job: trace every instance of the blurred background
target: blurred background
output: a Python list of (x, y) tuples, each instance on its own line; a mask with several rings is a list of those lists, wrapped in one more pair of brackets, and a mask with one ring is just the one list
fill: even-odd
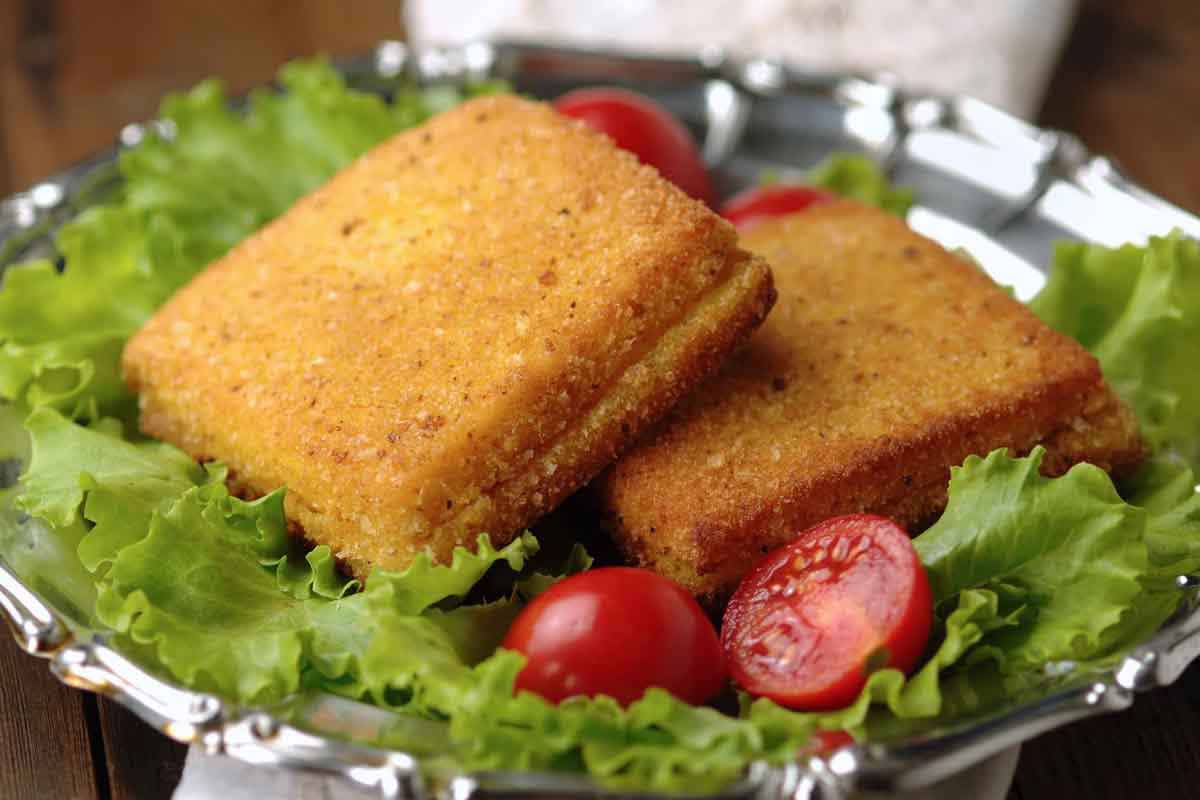
[(404, 37), (399, 0), (9, 0), (0, 0), (0, 196), (15, 191), (66, 165), (111, 145), (122, 124), (152, 118), (163, 94), (213, 76), (221, 77), (234, 93), (270, 80), (282, 61), (315, 53), (346, 54), (366, 50), (380, 40)]
[[(903, 3), (854, 0), (762, 0), (734, 3), (707, 0), (708, 14), (687, 14), (696, 4), (634, 0), (586, 4), (549, 0), (409, 0), (409, 27), (436, 39), (502, 29), (536, 36), (557, 24), (582, 26), (638, 44), (657, 34), (646, 26), (625, 24), (667, 7), (677, 19), (663, 34), (683, 40), (722, 35), (777, 51), (791, 29), (817, 37), (794, 50), (811, 61), (892, 68), (903, 74), (914, 57), (914, 32), (940, 36), (938, 47), (924, 50), (936, 62), (912, 67), (925, 83), (995, 87), (1001, 103), (1008, 89), (1018, 97), (1007, 105), (1039, 123), (1074, 131), (1096, 151), (1108, 153), (1147, 187), (1189, 210), (1200, 211), (1200, 16), (1199, 0), (910, 0), (906, 5), (927, 8), (925, 23), (897, 32), (913, 15), (888, 18), (885, 11)], [(25, 187), (39, 178), (110, 145), (123, 123), (152, 117), (162, 94), (219, 75), (235, 93), (270, 79), (281, 61), (313, 53), (344, 54), (365, 50), (380, 39), (406, 37), (401, 0), (0, 0), (0, 196)], [(720, 13), (751, 5), (761, 28)], [(1006, 86), (1005, 63), (1013, 75), (1029, 74), (1037, 88)], [(991, 35), (997, 47), (980, 47)]]

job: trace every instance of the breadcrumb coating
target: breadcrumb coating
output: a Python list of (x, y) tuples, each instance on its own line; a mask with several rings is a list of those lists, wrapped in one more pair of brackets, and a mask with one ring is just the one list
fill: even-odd
[(142, 429), (198, 457), (226, 462), (239, 488), (252, 495), (287, 486), (286, 513), (310, 541), (327, 544), (359, 576), (375, 565), (400, 570), (422, 551), (445, 561), (456, 544), (470, 546), (482, 531), (500, 546), (595, 475), (760, 323), (774, 298), (769, 270), (761, 259), (739, 250), (732, 227), (600, 135), (538, 103), (499, 95), (470, 101), (380, 145), (209, 267), (166, 304), (129, 343), (122, 358), (126, 381), (140, 396)]
[(696, 594), (719, 602), (761, 555), (826, 517), (868, 511), (893, 517), (915, 533), (944, 509), (950, 466), (1002, 446), (1023, 454), (1039, 443), (1049, 448), (1042, 468), (1050, 474), (1061, 474), (1076, 462), (1090, 461), (1108, 470), (1134, 465), (1144, 455), (1133, 415), (1103, 381), (1097, 361), (1075, 342), (1051, 330), (972, 264), (908, 229), (901, 219), (846, 201), (762, 224), (746, 233), (741, 243), (771, 262), (780, 300), (762, 328), (720, 374), (684, 400), (655, 434), (625, 455), (596, 482), (609, 527), (628, 558), (680, 582)]

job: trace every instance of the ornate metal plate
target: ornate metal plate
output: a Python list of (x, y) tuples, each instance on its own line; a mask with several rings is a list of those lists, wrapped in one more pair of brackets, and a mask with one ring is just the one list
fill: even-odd
[[(487, 77), (507, 78), (520, 91), (547, 98), (578, 85), (602, 83), (632, 87), (659, 99), (696, 133), (722, 194), (756, 181), (764, 171), (798, 175), (834, 150), (864, 152), (884, 164), (895, 180), (914, 188), (920, 203), (909, 215), (909, 225), (950, 247), (963, 247), (992, 274), (1027, 298), (1039, 289), (1053, 240), (1071, 238), (1115, 245), (1178, 229), (1200, 238), (1200, 220), (1146, 192), (1068, 133), (1039, 129), (972, 98), (910, 94), (882, 80), (850, 75), (802, 73), (768, 60), (729, 60), (717, 51), (686, 59), (635, 56), (507, 43), (411, 51), (398, 42), (384, 42), (369, 55), (341, 65), (353, 85), (383, 92), (403, 73), (421, 84), (456, 83)], [(0, 606), (24, 650), (49, 660), (52, 671), (67, 684), (114, 698), (172, 738), (250, 763), (327, 773), (384, 798), (479, 800), (483, 798), (617, 796), (580, 776), (516, 773), (430, 776), (421, 770), (419, 756), (352, 744), (349, 740), (369, 741), (384, 722), (383, 711), (331, 696), (302, 697), (290, 704), (288, 724), (264, 710), (239, 708), (165, 682), (109, 647), (104, 636), (73, 623), (71, 609), (23, 584), (0, 555)], [(1180, 576), (1185, 598), (1178, 613), (1162, 630), (1107, 671), (1085, 675), (1047, 670), (1047, 688), (996, 712), (893, 742), (847, 746), (786, 767), (755, 766), (717, 797), (732, 800), (844, 797), (858, 790), (906, 790), (926, 787), (1027, 739), (1076, 719), (1127, 708), (1138, 693), (1169, 684), (1200, 654), (1200, 625), (1195, 578)], [(0, 202), (0, 267), (27, 257), (54, 255), (52, 234), (61, 222), (105, 197), (120, 181), (113, 150)], [(147, 126), (135, 124), (123, 129), (117, 148), (138, 142)]]

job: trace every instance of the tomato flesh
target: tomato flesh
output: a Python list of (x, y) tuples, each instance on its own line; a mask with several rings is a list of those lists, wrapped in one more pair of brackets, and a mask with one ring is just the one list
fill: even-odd
[(859, 514), (829, 519), (801, 533), (794, 541), (765, 556), (742, 581), (726, 609), (722, 629), (722, 642), (732, 678), (747, 691), (795, 709), (825, 710), (845, 707), (857, 697), (872, 670), (886, 666), (909, 672), (923, 654), (932, 626), (932, 596), (926, 574), (907, 533), (890, 519)]
[(508, 632), (502, 646), (525, 654), (527, 662), (516, 680), (516, 689), (534, 692), (555, 703), (574, 695), (609, 695), (625, 706), (639, 698), (651, 687), (661, 687), (688, 703), (701, 704), (717, 693), (724, 684), (725, 672), (721, 646), (716, 631), (691, 594), (675, 583), (646, 570), (624, 567), (595, 569), (564, 579), (538, 596), (520, 613)]
[(554, 101), (554, 107), (560, 113), (580, 120), (611, 137), (619, 147), (634, 153), (642, 162), (656, 168), (662, 176), (696, 199), (711, 205), (713, 200), (713, 192), (710, 178), (695, 142), (688, 131), (675, 117), (649, 98), (626, 90), (607, 88), (587, 88), (568, 92)]
[(774, 184), (749, 188), (737, 194), (722, 205), (720, 213), (742, 231), (768, 219), (800, 212), (814, 205), (832, 202), (837, 196), (823, 189), (804, 185)]

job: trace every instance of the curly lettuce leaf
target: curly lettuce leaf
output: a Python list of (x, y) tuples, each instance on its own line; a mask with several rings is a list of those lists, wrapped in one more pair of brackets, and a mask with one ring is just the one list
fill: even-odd
[[(463, 617), (457, 612), (425, 611), (441, 600), (455, 595), (476, 569), (502, 560), (515, 561), (537, 541), (523, 540), (480, 557), (459, 548), (455, 565), (434, 568), (400, 593), (394, 577), (353, 594), (319, 590), (320, 574), (311, 562), (308, 581), (314, 588), (306, 594), (281, 590), (271, 562), (253, 556), (284, 520), (277, 494), (249, 504), (201, 487), (186, 492), (168, 511), (155, 511), (148, 536), (120, 551), (102, 582), (97, 608), (100, 621), (140, 645), (153, 645), (158, 662), (181, 681), (248, 703), (277, 701), (296, 691), (307, 671), (309, 685), (324, 683), (340, 693), (369, 698), (383, 706), (396, 706), (395, 692), (423, 688), (395, 673), (378, 675), (369, 670), (369, 654), (378, 651), (377, 640), (400, 641), (397, 647), (434, 667), (444, 669), (435, 656), (442, 641), (457, 660), (456, 637), (469, 642), (490, 631), (495, 618), (484, 613), (477, 620)], [(248, 532), (269, 531), (262, 539)]]
[(1078, 572), (1084, 576), (1124, 574), (1122, 570), (1094, 560), (1115, 552), (1119, 558), (1122, 542), (1139, 540), (1138, 529), (1143, 528), (1145, 512), (1125, 504), (1102, 469), (1081, 464), (1060, 478), (1046, 478), (1039, 473), (1044, 450), (1039, 448), (1026, 458), (1010, 458), (1005, 450), (994, 451), (985, 458), (969, 456), (962, 466), (952, 469), (947, 508), (937, 523), (913, 541), (928, 574), (937, 601), (996, 579), (1025, 578), (1022, 569), (1039, 568), (1022, 583), (1036, 590), (1069, 583)]
[(131, 508), (152, 509), (163, 499), (175, 496), (202, 481), (205, 472), (189, 456), (172, 446), (156, 442), (133, 443), (123, 438), (121, 424), (114, 420), (102, 420), (88, 427), (74, 423), (50, 408), (39, 408), (24, 423), (32, 439), (32, 458), (21, 480), (23, 491), (17, 505), (25, 511), (54, 525), (66, 526), (75, 520), (89, 487), (102, 484), (106, 490), (126, 494)]
[(1195, 363), (1200, 347), (1200, 243), (1177, 233), (1167, 237), (1153, 237), (1145, 247), (1126, 246), (1114, 249), (1079, 243), (1061, 243), (1056, 248), (1047, 285), (1031, 303), (1032, 309), (1051, 326), (1078, 340), (1100, 360), (1105, 377), (1136, 412), (1144, 437), (1154, 450), (1171, 449), (1182, 455), (1194, 468), (1200, 466), (1200, 373)]
[[(413, 631), (391, 626), (376, 639), (367, 670), (372, 677), (398, 679), (409, 691), (390, 691), (407, 708), (447, 720), (457, 766), (473, 770), (584, 770), (609, 786), (693, 792), (721, 787), (737, 776), (750, 762), (764, 755), (763, 740), (754, 723), (730, 717), (714, 709), (687, 704), (656, 688), (625, 710), (610, 698), (572, 698), (556, 706), (526, 691), (514, 695), (514, 682), (524, 660), (519, 654), (501, 650), (473, 668), (462, 661), (441, 629), (427, 625)], [(407, 618), (415, 625), (422, 619)]]
[(260, 90), (251, 94), (244, 113), (231, 107), (219, 81), (206, 81), (185, 94), (170, 95), (162, 102), (161, 115), (175, 130), (171, 141), (153, 136), (121, 156), (121, 170), (126, 180), (125, 205), (132, 210), (165, 218), (179, 235), (173, 259), (166, 259), (183, 275), (219, 256), (375, 144), (412, 122), (411, 104), (389, 105), (376, 95), (350, 90), (335, 70), (323, 63), (297, 63), (286, 65), (278, 76), (284, 92)]
[(174, 286), (161, 279), (147, 257), (143, 222), (133, 213), (118, 207), (97, 207), (84, 213), (58, 233), (58, 248), (71, 269), (59, 272), (51, 262), (39, 261), (9, 267), (4, 274), (0, 308), (0, 397), (37, 407), (47, 405), (80, 415), (93, 403), (109, 412), (129, 416), (136, 406), (119, 377), (119, 359), (124, 340), (168, 297)]
[[(479, 667), (473, 677), (478, 690), (466, 696), (467, 706), (451, 720), (452, 737), (461, 744), (463, 761), (478, 770), (511, 768), (506, 763), (530, 770), (583, 769), (609, 787), (695, 793), (715, 790), (735, 779), (749, 763), (763, 754), (763, 738), (753, 723), (724, 715), (713, 708), (691, 706), (656, 688), (623, 710), (610, 698), (570, 698), (556, 707), (533, 694), (507, 695), (521, 663), (518, 655), (504, 651)], [(475, 721), (482, 736), (470, 734)], [(520, 731), (519, 736), (506, 736), (506, 730)], [(491, 698), (506, 698), (497, 705)]]
[[(877, 163), (867, 156), (849, 153), (833, 153), (799, 180), (802, 184), (824, 188), (837, 195), (876, 207), (903, 218), (914, 203), (914, 193), (909, 187), (895, 186)], [(759, 175), (759, 186), (778, 185), (783, 180), (777, 170), (768, 170)]]
[(1003, 451), (995, 451), (986, 458), (971, 457), (952, 473), (947, 510), (937, 523), (913, 541), (939, 601), (970, 588), (988, 588), (1034, 611), (1023, 624), (990, 634), (985, 643), (1005, 674), (1037, 669), (1049, 661), (1095, 659), (1137, 643), (1139, 634), (1164, 622), (1178, 601), (1178, 593), (1165, 577), (1187, 569), (1195, 546), (1197, 497), (1182, 492), (1181, 483), (1193, 481), (1151, 464), (1158, 474), (1143, 476), (1142, 496), (1154, 499), (1152, 507), (1135, 506), (1121, 497), (1105, 472), (1089, 464), (1079, 464), (1062, 477), (1048, 479), (1038, 472), (1043, 453), (1040, 448), (1028, 457), (1012, 459)]
[[(309, 624), (304, 604), (278, 590), (274, 578), (240, 545), (242, 528), (260, 523), (256, 516), (274, 514), (273, 503), (235, 509), (225, 503), (209, 501), (203, 488), (188, 489), (167, 511), (154, 511), (147, 536), (119, 551), (100, 587), (96, 616), (109, 628), (152, 650), (161, 666), (188, 685), (253, 703), (278, 699), (298, 689), (303, 632)], [(283, 524), (281, 516), (270, 524)]]
[(528, 559), (538, 552), (538, 540), (527, 531), (504, 548), (496, 550), (486, 535), (478, 537), (475, 552), (456, 547), (449, 565), (434, 564), (428, 554), (420, 554), (409, 567), (399, 572), (380, 570), (372, 571), (367, 584), (367, 593), (379, 598), (386, 597), (388, 605), (401, 614), (416, 614), (439, 603), (449, 600), (462, 600), (493, 565), (503, 561), (515, 572), (520, 572)]
[(863, 155), (839, 153), (831, 156), (819, 165), (806, 178), (811, 184), (825, 188), (841, 196), (874, 206), (901, 217), (905, 216), (914, 201), (914, 193), (910, 188), (894, 186), (875, 161)]

